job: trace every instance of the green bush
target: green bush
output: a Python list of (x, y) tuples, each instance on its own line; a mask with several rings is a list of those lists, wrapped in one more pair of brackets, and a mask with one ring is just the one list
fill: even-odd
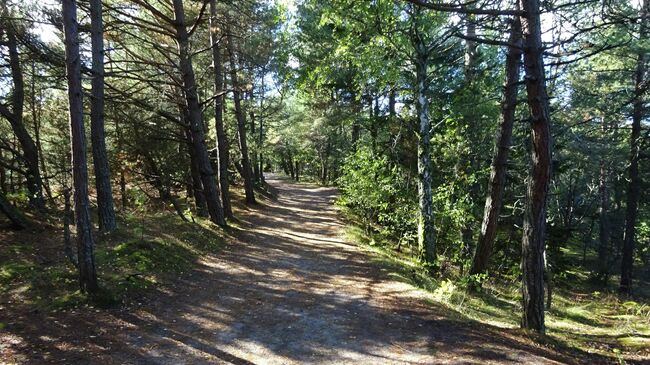
[(341, 191), (339, 203), (360, 219), (367, 231), (373, 230), (385, 236), (397, 239), (401, 244), (410, 245), (415, 241), (416, 233), (417, 205), (414, 199), (417, 195), (409, 189), (403, 174), (398, 166), (390, 162), (386, 156), (377, 156), (367, 149), (360, 149), (346, 159), (342, 169), (342, 175), (338, 181)]

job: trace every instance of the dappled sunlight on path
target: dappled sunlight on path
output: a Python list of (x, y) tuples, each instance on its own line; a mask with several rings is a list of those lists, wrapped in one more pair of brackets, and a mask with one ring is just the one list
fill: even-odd
[(29, 340), (50, 352), (39, 363), (52, 362), (118, 364), (291, 364), (315, 363), (406, 364), (565, 363), (571, 360), (500, 329), (453, 319), (447, 311), (428, 301), (425, 293), (391, 277), (388, 269), (373, 262), (371, 254), (345, 241), (342, 235), (343, 226), (333, 205), (336, 189), (294, 184), (274, 177), (269, 182), (278, 192), (278, 199), (240, 213), (241, 229), (234, 229), (228, 246), (219, 254), (201, 258), (199, 267), (191, 274), (181, 279), (169, 290), (153, 295), (136, 308), (97, 313), (95, 317), (68, 315), (56, 321), (60, 324), (79, 319), (87, 321), (88, 333), (72, 336), (56, 323), (38, 324), (58, 338), (57, 343), (69, 343), (63, 347), (43, 339)]

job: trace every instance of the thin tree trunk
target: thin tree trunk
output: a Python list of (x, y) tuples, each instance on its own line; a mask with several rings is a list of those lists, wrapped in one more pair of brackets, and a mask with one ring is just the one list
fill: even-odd
[(431, 123), (429, 117), (429, 96), (427, 95), (429, 86), (427, 79), (428, 75), (428, 61), (424, 43), (418, 43), (416, 46), (417, 57), (416, 61), (417, 113), (419, 122), (418, 135), (418, 188), (419, 210), (418, 233), (418, 246), (419, 256), (422, 261), (432, 264), (435, 262), (436, 255), (435, 248), (435, 233), (432, 194), (432, 169), (430, 151), (431, 129)]
[(79, 264), (79, 271), (80, 287), (82, 292), (94, 293), (98, 289), (95, 265), (94, 246), (89, 208), (88, 187), (88, 178), (86, 154), (86, 139), (84, 126), (83, 113), (81, 71), (81, 61), (79, 51), (79, 43), (76, 0), (62, 0), (62, 12), (65, 40), (65, 52), (70, 118), (70, 126), (72, 153), (72, 162), (75, 214), (77, 233), (77, 253)]
[(290, 176), (290, 171), (288, 167), (288, 164), (285, 158), (283, 157), (281, 161), (281, 167), (286, 175), (289, 176)]
[[(8, 190), (7, 187), (7, 171), (4, 167), (0, 167), (0, 193), (5, 194), (6, 194)], [(0, 160), (4, 159), (3, 158), (3, 152), (4, 151), (0, 150)]]
[(260, 182), (263, 184), (265, 184), (264, 167), (264, 157), (263, 153), (260, 152), (259, 155), (259, 160), (260, 178)]
[[(468, 38), (465, 42), (465, 53), (464, 66), (465, 80), (468, 85), (473, 81), (476, 71), (477, 56), (477, 52), (478, 46), (476, 41), (471, 39), (476, 38), (476, 16), (471, 14), (467, 14), (465, 18), (466, 22), (466, 34)], [(470, 8), (474, 8), (474, 4), (470, 4)]]
[(325, 150), (321, 159), (321, 183), (322, 185), (326, 185), (328, 181), (328, 167), (329, 157), (331, 150), (331, 144), (328, 136), (328, 139), (326, 145)]
[(228, 171), (229, 161), (229, 149), (227, 137), (224, 126), (223, 114), (224, 106), (224, 76), (219, 35), (219, 28), (217, 20), (217, 5), (216, 0), (210, 0), (210, 38), (212, 49), (212, 58), (214, 70), (214, 90), (215, 96), (214, 100), (215, 126), (217, 146), (218, 164), (218, 178), (220, 186), (221, 199), (225, 217), (232, 218), (233, 214), (230, 200), (229, 189)]
[(188, 152), (190, 159), (190, 175), (192, 195), (194, 198), (198, 217), (208, 217), (209, 215), (207, 208), (207, 204), (203, 190), (200, 171), (192, 139), (192, 134), (190, 128), (184, 128), (187, 142)]
[(104, 44), (103, 33), (102, 4), (101, 0), (90, 0), (92, 65), (91, 130), (91, 136), (98, 209), (99, 229), (105, 232), (111, 232), (117, 228), (110, 177), (110, 170), (106, 148), (105, 139), (104, 116)]
[[(31, 107), (32, 119), (34, 127), (34, 137), (40, 164), (40, 168), (43, 174), (46, 178), (42, 181), (44, 189), (49, 199), (52, 199), (53, 195), (47, 178), (47, 170), (42, 146), (41, 135), (41, 120), (42, 110), (36, 97), (36, 62), (32, 61), (31, 93)], [(41, 98), (42, 96), (42, 90), (41, 92)]]
[(358, 150), (357, 149), (357, 145), (360, 138), (361, 131), (361, 127), (358, 121), (355, 119), (353, 122), (352, 128), (351, 139), (351, 143), (354, 151)]
[(64, 253), (71, 263), (78, 269), (79, 265), (78, 258), (74, 251), (72, 247), (71, 231), (70, 226), (73, 216), (70, 199), (70, 189), (66, 186), (63, 193), (64, 197), (64, 214), (63, 225)]
[(175, 21), (176, 38), (178, 45), (180, 70), (182, 74), (184, 91), (187, 106), (189, 123), (192, 131), (192, 139), (201, 176), (202, 183), (210, 217), (213, 222), (221, 226), (225, 226), (226, 224), (220, 198), (220, 193), (215, 180), (215, 175), (212, 168), (206, 144), (204, 126), (202, 118), (202, 112), (198, 97), (197, 88), (191, 57), (189, 39), (189, 35), (186, 27), (184, 9), (182, 0), (174, 0), (173, 3), (176, 23)]
[(527, 100), (530, 114), (532, 146), (532, 167), (528, 181), (527, 197), (523, 228), (522, 253), (522, 300), (523, 305), (522, 328), (532, 329), (540, 333), (545, 333), (544, 314), (544, 262), (547, 198), (551, 177), (551, 160), (552, 156), (549, 107), (545, 81), (545, 72), (543, 60), (543, 47), (541, 38), (540, 5), (539, 0), (520, 0), (520, 5), (525, 14), (521, 18), (524, 47), (524, 62), (526, 77)]
[(292, 158), (290, 154), (289, 157), (288, 162), (290, 174), (291, 178), (295, 180), (296, 178), (295, 166)]
[(233, 99), (235, 107), (235, 112), (237, 121), (238, 137), (241, 156), (242, 170), (242, 177), (244, 181), (245, 194), (246, 198), (246, 203), (251, 204), (255, 203), (254, 187), (252, 173), (251, 165), (249, 157), (246, 133), (246, 124), (245, 115), (241, 105), (241, 87), (238, 80), (236, 57), (232, 37), (229, 33), (228, 38), (228, 50), (230, 61), (230, 67), (231, 81), (233, 88)]
[[(258, 156), (256, 143), (253, 143), (253, 147), (251, 153), (251, 161), (253, 172), (253, 180), (259, 182), (260, 180), (260, 173), (258, 161), (257, 156)], [(251, 107), (250, 114), (250, 130), (252, 137), (253, 142), (256, 142), (256, 138), (255, 138), (257, 134), (256, 129), (256, 115)], [(254, 100), (252, 90), (250, 96), (250, 105), (254, 105)]]
[(599, 238), (598, 257), (597, 276), (601, 281), (605, 281), (609, 274), (609, 267), (608, 263), (609, 255), (609, 248), (611, 237), (610, 214), (608, 180), (608, 171), (605, 160), (601, 158), (600, 165), (599, 190), (600, 199), (599, 220)]
[[(120, 183), (119, 181), (120, 189), (121, 208), (122, 212), (126, 211), (128, 200), (126, 193), (126, 170), (123, 161), (119, 161), (120, 163)], [(124, 154), (123, 153), (123, 148), (122, 144), (123, 139), (122, 132), (119, 122), (119, 118), (115, 118), (115, 127), (117, 135), (117, 148), (120, 155)]]
[[(635, 98), (633, 104), (632, 127), (630, 142), (630, 163), (628, 169), (628, 177), (627, 198), (625, 220), (625, 228), (621, 266), (621, 276), (619, 289), (619, 293), (628, 294), (632, 293), (631, 292), (636, 233), (636, 226), (638, 215), (638, 207), (642, 184), (642, 180), (639, 174), (639, 163), (641, 151), (641, 123), (644, 117), (644, 102), (643, 98), (644, 90), (643, 84), (646, 71), (647, 55), (642, 47), (639, 53), (635, 75)], [(639, 39), (644, 41), (647, 37), (647, 24), (650, 11), (650, 0), (643, 0), (642, 16), (640, 24)]]
[(258, 149), (258, 177), (259, 181), (263, 184), (265, 183), (264, 173), (263, 158), (264, 130), (264, 117), (263, 119), (264, 111), (264, 97), (265, 89), (264, 76), (263, 74), (261, 84), (260, 109), (259, 123), (257, 147)]
[[(356, 117), (353, 121), (351, 135), (351, 139), (352, 149), (355, 153), (357, 149), (357, 145), (361, 135), (361, 126)], [(359, 115), (361, 108), (358, 104), (356, 98), (356, 93), (352, 92), (351, 102), (354, 108), (354, 115)]]
[[(20, 144), (23, 152), (23, 157), (27, 170), (26, 180), (29, 193), (30, 204), (40, 211), (45, 211), (45, 203), (42, 193), (42, 180), (39, 168), (39, 156), (37, 147), (25, 126), (23, 118), (25, 91), (21, 63), (18, 51), (15, 30), (13, 24), (7, 24), (5, 31), (7, 38), (6, 46), (9, 55), (11, 74), (13, 82), (12, 103), (11, 111), (5, 104), (0, 104), (0, 115), (4, 116), (10, 123), (15, 136)], [(3, 13), (6, 13), (6, 9), (3, 9)]]
[[(470, 270), (470, 275), (480, 274), (486, 270), (492, 252), (498, 224), (498, 220), (502, 204), (503, 194), (507, 170), (507, 162), (511, 144), (518, 92), (519, 71), (521, 62), (521, 49), (514, 47), (509, 47), (506, 59), (506, 72), (504, 84), (504, 90), (501, 108), (501, 119), (496, 140), (495, 150), (492, 161), (488, 190), (480, 234)], [(512, 21), (512, 25), (509, 43), (514, 44), (521, 44), (521, 29), (520, 20), (515, 17)]]
[(186, 222), (190, 222), (185, 216), (175, 196), (171, 193), (170, 184), (163, 176), (154, 158), (145, 150), (141, 148), (140, 152), (144, 159), (151, 173), (149, 176), (151, 184), (158, 190), (161, 201), (166, 201), (172, 204), (172, 206), (179, 217)]

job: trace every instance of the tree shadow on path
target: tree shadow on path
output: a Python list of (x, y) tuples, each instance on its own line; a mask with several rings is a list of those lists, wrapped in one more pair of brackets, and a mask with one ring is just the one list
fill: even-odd
[[(318, 363), (403, 364), (570, 363), (581, 364), (608, 363), (610, 359), (590, 357), (575, 353), (564, 353), (534, 344), (517, 332), (459, 319), (457, 315), (426, 300), (426, 294), (407, 284), (391, 278), (389, 269), (373, 262), (371, 255), (341, 238), (342, 224), (332, 203), (336, 196), (336, 189), (294, 184), (273, 177), (269, 182), (277, 189), (278, 199), (250, 209), (240, 217), (241, 229), (231, 231), (232, 236), (226, 249), (217, 255), (202, 258), (196, 270), (171, 285), (147, 297), (139, 306), (99, 312), (81, 310), (75, 313), (34, 313), (11, 328), (11, 335), (28, 344), (20, 354), (26, 363), (125, 364), (286, 364)], [(83, 330), (71, 333), (65, 329), (74, 321), (81, 321)]]

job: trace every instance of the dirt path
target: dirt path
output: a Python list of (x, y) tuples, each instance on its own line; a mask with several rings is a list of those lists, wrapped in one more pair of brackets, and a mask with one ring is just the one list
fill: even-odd
[[(42, 330), (43, 336), (23, 340), (30, 342), (32, 363), (116, 364), (301, 364), (308, 363), (409, 364), (564, 363), (572, 360), (546, 348), (539, 347), (506, 331), (477, 324), (452, 320), (446, 311), (427, 302), (425, 293), (392, 278), (388, 270), (372, 262), (372, 255), (353, 245), (344, 242), (341, 236), (342, 225), (332, 204), (335, 194), (333, 189), (292, 184), (274, 178), (270, 182), (279, 192), (279, 200), (243, 214), (242, 227), (220, 255), (202, 258), (199, 270), (176, 283), (168, 292), (158, 294), (137, 308), (93, 313), (34, 314), (38, 319), (34, 325)], [(65, 332), (73, 320), (76, 334)]]

